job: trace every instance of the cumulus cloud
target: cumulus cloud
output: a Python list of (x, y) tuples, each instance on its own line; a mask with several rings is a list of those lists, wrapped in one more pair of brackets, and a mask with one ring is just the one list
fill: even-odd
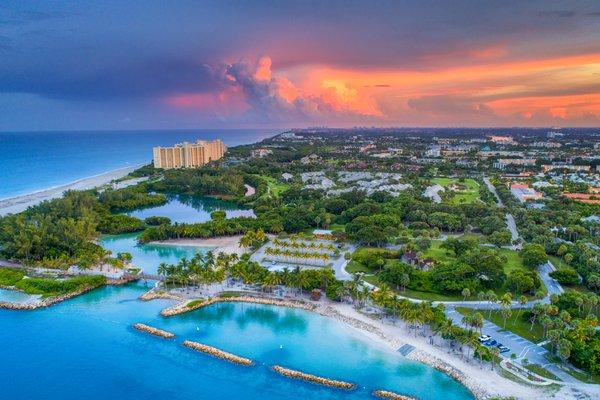
[[(358, 91), (342, 82), (334, 80), (324, 81), (318, 93), (308, 93), (300, 89), (290, 80), (282, 76), (274, 76), (271, 68), (272, 62), (269, 56), (263, 56), (255, 63), (245, 60), (223, 65), (213, 70), (223, 72), (212, 76), (220, 81), (217, 85), (225, 88), (219, 93), (220, 99), (241, 98), (247, 107), (236, 107), (231, 110), (234, 112), (244, 108), (242, 115), (230, 115), (239, 120), (274, 122), (328, 122), (371, 119), (376, 120), (383, 116), (372, 99), (360, 97)], [(180, 93), (166, 98), (166, 103), (176, 107), (195, 108), (199, 110), (212, 110), (225, 105), (213, 97), (191, 93)]]

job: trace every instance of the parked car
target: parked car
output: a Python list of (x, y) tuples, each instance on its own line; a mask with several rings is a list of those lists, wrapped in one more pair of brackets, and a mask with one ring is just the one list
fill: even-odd
[(490, 340), (491, 338), (492, 337), (486, 334), (482, 334), (478, 339), (480, 343), (484, 343)]
[(500, 350), (500, 354), (501, 353), (509, 352), (510, 350), (511, 349), (503, 345), (499, 345), (498, 348)]
[(491, 339), (484, 343), (487, 346), (495, 346), (497, 343), (497, 341), (493, 339)]

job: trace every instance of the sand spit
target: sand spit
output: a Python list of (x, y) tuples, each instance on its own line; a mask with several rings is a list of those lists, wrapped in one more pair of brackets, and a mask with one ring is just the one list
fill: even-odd
[(164, 330), (158, 329), (141, 323), (137, 323), (133, 325), (133, 327), (138, 330), (144, 332), (163, 338), (168, 339), (174, 338), (176, 336), (172, 333)]
[(187, 340), (183, 342), (183, 346), (187, 347), (194, 350), (205, 353), (217, 358), (223, 359), (230, 362), (235, 363), (246, 366), (251, 366), (253, 362), (250, 359), (238, 356), (231, 353), (226, 352), (211, 346), (206, 345), (196, 342)]
[(278, 373), (289, 378), (298, 379), (322, 385), (342, 389), (346, 389), (348, 390), (353, 389), (357, 386), (348, 382), (338, 380), (334, 380), (310, 374), (305, 373), (300, 371), (289, 369), (277, 365), (272, 367), (273, 370)]

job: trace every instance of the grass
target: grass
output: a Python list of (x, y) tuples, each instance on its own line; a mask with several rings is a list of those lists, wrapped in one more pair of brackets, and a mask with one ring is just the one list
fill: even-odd
[[(509, 273), (514, 270), (519, 269), (524, 270), (528, 270), (528, 268), (524, 266), (519, 253), (513, 250), (501, 248), (496, 250), (507, 258), (507, 263), (504, 268), (505, 273)], [(454, 258), (452, 254), (448, 254), (445, 249), (440, 247), (445, 242), (441, 240), (433, 240), (429, 249), (424, 252), (425, 257), (430, 258), (441, 262), (449, 260)]]
[(541, 376), (550, 379), (559, 381), (562, 380), (555, 375), (541, 366), (537, 364), (527, 364), (523, 366), (528, 370)]
[(513, 310), (511, 317), (507, 319), (505, 329), (504, 326), (504, 319), (499, 310), (494, 310), (490, 312), (489, 310), (475, 310), (464, 307), (456, 307), (456, 310), (463, 315), (467, 315), (476, 312), (480, 312), (484, 317), (486, 319), (503, 328), (504, 330), (512, 332), (535, 343), (538, 343), (544, 340), (543, 336), (543, 329), (541, 325), (536, 323), (531, 331), (531, 323), (524, 319), (525, 309), (517, 316), (517, 310)]
[(288, 189), (289, 185), (281, 182), (274, 178), (269, 176), (263, 175), (257, 175), (258, 177), (266, 182), (268, 187), (268, 191), (262, 196), (267, 196), (270, 194), (275, 197), (279, 197), (281, 193)]
[(424, 257), (433, 259), (437, 261), (445, 261), (454, 257), (446, 253), (446, 250), (439, 247), (445, 242), (441, 240), (432, 240), (431, 245), (424, 253)]
[(438, 177), (431, 180), (432, 184), (438, 184), (446, 188), (452, 185), (464, 186), (467, 188), (450, 192), (451, 194), (448, 199), (448, 203), (455, 204), (471, 203), (480, 200), (479, 191), (479, 184), (475, 180), (468, 178), (461, 182), (459, 179)]
[(589, 374), (584, 372), (578, 371), (577, 370), (565, 369), (565, 372), (572, 376), (578, 380), (585, 383), (598, 384), (600, 384), (600, 376), (596, 375)]
[(511, 271), (520, 269), (523, 270), (530, 270), (524, 266), (521, 258), (518, 252), (508, 249), (500, 248), (502, 249), (496, 249), (507, 258), (507, 263), (504, 269), (505, 273), (509, 274)]
[(0, 285), (7, 286), (13, 286), (25, 276), (22, 271), (15, 269), (0, 269)]
[[(461, 295), (446, 294), (426, 291), (412, 290), (407, 288), (406, 291), (399, 291), (398, 294), (408, 297), (417, 299), (435, 301), (452, 301), (464, 299)], [(441, 240), (432, 240), (431, 245), (424, 253), (425, 258), (430, 258), (438, 262), (448, 261), (454, 259), (454, 255), (446, 253), (446, 250), (440, 247), (445, 242)], [(527, 270), (529, 269), (523, 265), (520, 255), (516, 251), (508, 249), (496, 249), (507, 258), (507, 262), (504, 268), (505, 273), (507, 274), (516, 269)], [(368, 282), (378, 286), (379, 281), (376, 275), (377, 271), (354, 261), (350, 261), (346, 268), (349, 273), (364, 273), (374, 275), (370, 279), (374, 280), (376, 279), (378, 283)], [(509, 290), (503, 285), (494, 289), (494, 291), (499, 297), (505, 294)], [(386, 262), (391, 263), (397, 261), (391, 259)], [(477, 300), (473, 295), (469, 300)], [(531, 296), (526, 297), (531, 298)]]
[(347, 265), (345, 269), (346, 269), (347, 272), (352, 273), (360, 273), (373, 274), (374, 271), (373, 271), (364, 265), (357, 262), (351, 260)]

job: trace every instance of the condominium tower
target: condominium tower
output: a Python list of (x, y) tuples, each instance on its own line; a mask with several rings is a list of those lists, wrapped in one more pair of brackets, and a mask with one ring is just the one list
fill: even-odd
[(171, 147), (153, 147), (153, 160), (155, 168), (169, 169), (176, 168), (195, 168), (207, 164), (208, 162), (221, 159), (226, 150), (226, 146), (219, 139), (212, 141), (207, 141), (199, 140), (194, 143), (185, 142), (177, 144)]

